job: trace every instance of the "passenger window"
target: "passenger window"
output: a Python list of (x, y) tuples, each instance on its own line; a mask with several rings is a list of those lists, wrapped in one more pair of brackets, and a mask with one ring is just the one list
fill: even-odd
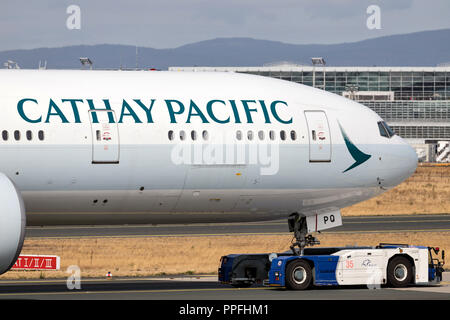
[(258, 134), (258, 136), (260, 140), (264, 140), (264, 131), (259, 131)]
[(194, 142), (197, 138), (197, 135), (195, 130), (194, 130), (192, 131), (191, 132), (191, 138)]
[(253, 140), (253, 132), (252, 131), (248, 131), (247, 136), (249, 141), (250, 139), (250, 141)]
[(21, 136), (20, 131), (16, 130), (15, 132), (14, 130), (14, 136), (15, 140), (18, 140), (16, 141), (20, 140)]
[(182, 129), (182, 131), (180, 131), (180, 140), (183, 140), (181, 141), (185, 140), (185, 133)]
[(7, 141), (9, 137), (8, 131), (4, 130), (2, 133), (2, 137), (4, 141)]
[(38, 137), (40, 141), (43, 141), (44, 139), (44, 131), (40, 130), (38, 133)]
[(291, 140), (295, 141), (297, 137), (296, 133), (293, 129), (291, 132)]
[(202, 136), (204, 140), (208, 140), (208, 133), (205, 129), (202, 133)]
[(28, 141), (31, 141), (32, 139), (32, 133), (29, 129), (27, 132), (26, 130), (26, 137)]
[(241, 139), (242, 141), (242, 133), (239, 129), (236, 133), (236, 139), (240, 141)]
[(281, 132), (280, 130), (280, 136), (281, 140), (284, 140), (282, 141), (286, 140), (286, 133), (283, 129)]
[(379, 123), (378, 121), (378, 126), (380, 135), (384, 137), (389, 138), (389, 135), (386, 129), (381, 121)]
[(96, 130), (96, 137), (97, 141), (101, 141), (101, 134), (100, 130)]
[(271, 140), (275, 140), (275, 133), (272, 129), (270, 132), (269, 130), (269, 136)]
[(171, 129), (168, 133), (168, 136), (169, 140), (173, 140), (174, 138), (174, 133)]

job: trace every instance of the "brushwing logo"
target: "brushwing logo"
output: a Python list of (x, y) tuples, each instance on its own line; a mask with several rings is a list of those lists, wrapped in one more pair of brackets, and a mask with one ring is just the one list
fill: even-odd
[(371, 156), (371, 155), (366, 154), (357, 148), (356, 146), (350, 139), (345, 132), (345, 131), (339, 122), (338, 122), (343, 137), (348, 150), (351, 155), (355, 161), (352, 165), (342, 172), (344, 173), (360, 165), (365, 162), (372, 157)]

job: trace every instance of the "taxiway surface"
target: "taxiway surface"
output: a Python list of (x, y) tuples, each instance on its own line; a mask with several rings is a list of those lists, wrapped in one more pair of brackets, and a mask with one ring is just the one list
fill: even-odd
[[(90, 237), (129, 237), (152, 236), (201, 236), (239, 234), (243, 235), (248, 234), (289, 234), (287, 221), (281, 220), (274, 221), (235, 223), (201, 224), (135, 225), (89, 226), (47, 226), (39, 227), (35, 226), (26, 228), (26, 238), (67, 238)], [(435, 231), (450, 231), (450, 214), (445, 214), (441, 215), (424, 215), (378, 216), (344, 217), (342, 226), (322, 232), (345, 233), (382, 232)]]

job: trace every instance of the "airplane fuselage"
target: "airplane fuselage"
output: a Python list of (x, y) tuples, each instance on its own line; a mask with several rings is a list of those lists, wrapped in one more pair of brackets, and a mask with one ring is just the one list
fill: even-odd
[(380, 136), (378, 124), (382, 119), (369, 109), (353, 101), (313, 88), (285, 81), (254, 76), (224, 73), (128, 72), (114, 71), (22, 71), (6, 70), (0, 72), (1, 93), (0, 146), (0, 171), (12, 180), (23, 197), (29, 224), (122, 223), (144, 222), (149, 223), (211, 221), (241, 221), (285, 217), (296, 211), (306, 215), (345, 207), (378, 195), (403, 181), (414, 171), (417, 161), (410, 146), (397, 136), (387, 137)]

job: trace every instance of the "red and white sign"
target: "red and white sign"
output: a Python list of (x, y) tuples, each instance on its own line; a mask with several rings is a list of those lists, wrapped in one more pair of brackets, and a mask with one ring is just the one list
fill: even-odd
[(20, 255), (11, 270), (60, 270), (60, 256), (42, 255)]

